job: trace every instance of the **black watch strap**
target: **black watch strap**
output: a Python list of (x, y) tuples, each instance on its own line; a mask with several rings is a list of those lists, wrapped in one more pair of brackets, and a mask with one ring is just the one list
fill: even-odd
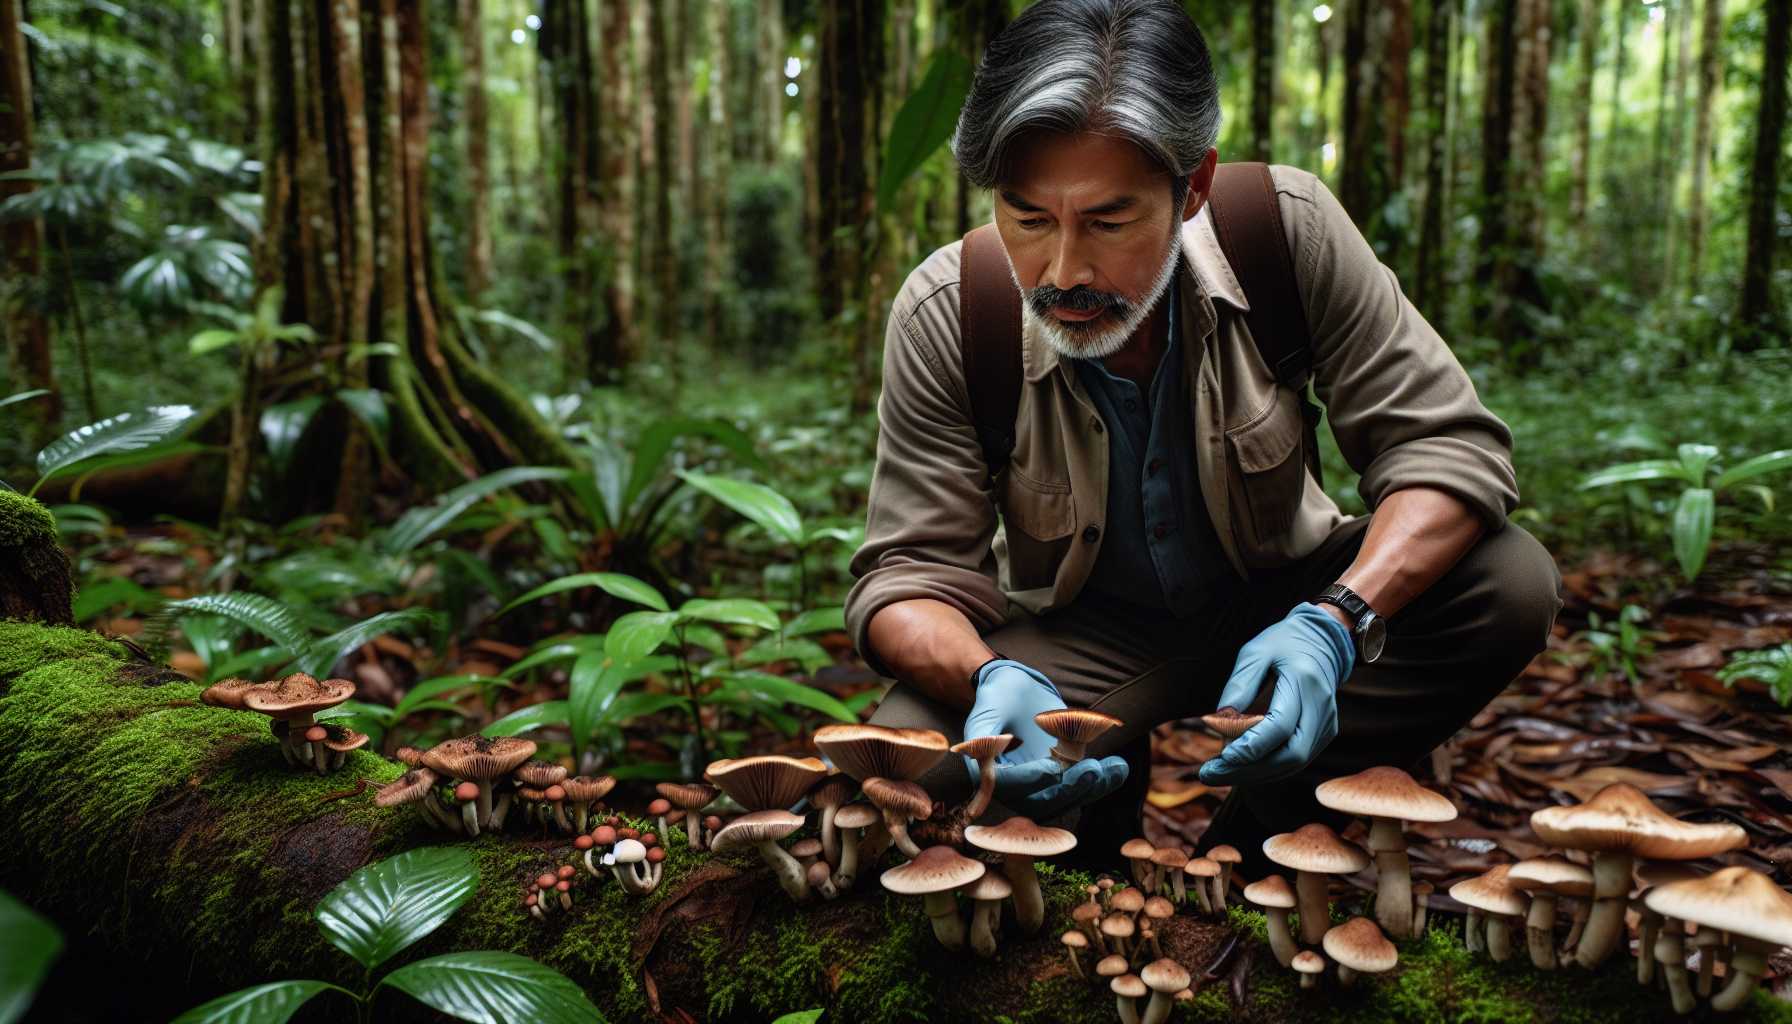
[(1342, 609), (1351, 617), (1353, 624), (1362, 618), (1364, 613), (1373, 611), (1367, 602), (1348, 587), (1341, 584), (1333, 584), (1326, 587), (1313, 599), (1315, 603), (1330, 603)]
[(1008, 660), (1001, 652), (993, 652), (994, 656), (982, 663), (970, 674), (969, 681), (972, 692), (975, 693), (985, 668), (994, 662)]

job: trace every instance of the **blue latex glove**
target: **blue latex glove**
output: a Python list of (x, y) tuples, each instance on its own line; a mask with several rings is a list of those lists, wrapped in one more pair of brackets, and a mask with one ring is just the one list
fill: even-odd
[(1349, 629), (1315, 604), (1304, 602), (1294, 607), (1284, 619), (1268, 627), (1240, 650), (1233, 671), (1220, 696), (1218, 707), (1246, 708), (1251, 705), (1269, 672), (1275, 675), (1273, 694), (1264, 720), (1225, 746), (1218, 757), (1205, 762), (1200, 771), (1200, 779), (1209, 785), (1226, 786), (1264, 782), (1291, 775), (1308, 765), (1337, 735), (1336, 689), (1354, 668), (1355, 648)]
[[(1128, 767), (1123, 757), (1088, 758), (1066, 767), (1049, 754), (1057, 741), (1033, 720), (1037, 713), (1067, 707), (1053, 684), (1038, 671), (1010, 659), (988, 662), (979, 670), (974, 704), (962, 730), (965, 739), (1004, 733), (1016, 736), (1019, 745), (997, 758), (995, 797), (1007, 807), (1037, 821), (1055, 817), (1077, 806), (1096, 800), (1116, 790), (1127, 779)], [(974, 788), (980, 779), (977, 761), (965, 759)]]

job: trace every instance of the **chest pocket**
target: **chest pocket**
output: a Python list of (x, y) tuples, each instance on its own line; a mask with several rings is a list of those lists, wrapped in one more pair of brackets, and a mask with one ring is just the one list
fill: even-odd
[(1305, 426), (1297, 395), (1288, 388), (1277, 388), (1274, 398), (1259, 416), (1226, 432), (1229, 454), (1238, 477), (1233, 510), (1240, 523), (1248, 527), (1256, 546), (1284, 535), (1291, 527), (1305, 489), (1306, 461), (1304, 449)]
[(1037, 481), (1011, 464), (1004, 475), (1001, 515), (1005, 528), (1008, 565), (1008, 586), (1016, 591), (1053, 586), (1059, 565), (1069, 550), (1076, 524), (1074, 498), (1069, 485)]

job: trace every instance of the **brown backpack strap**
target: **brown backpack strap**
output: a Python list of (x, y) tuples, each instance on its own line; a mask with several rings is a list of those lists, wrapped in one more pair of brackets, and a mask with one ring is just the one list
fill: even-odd
[(1015, 443), (1015, 426), (1023, 374), (1020, 299), (996, 227), (988, 223), (965, 234), (961, 254), (960, 285), (960, 318), (963, 370), (975, 426), (992, 481), (1006, 466)]
[(1315, 478), (1322, 481), (1317, 444), (1317, 425), (1323, 411), (1306, 397), (1312, 366), (1311, 338), (1297, 286), (1296, 273), (1280, 214), (1276, 191), (1268, 164), (1257, 162), (1220, 163), (1207, 201), (1219, 243), (1250, 304), (1244, 320), (1262, 359), (1280, 384), (1299, 393), (1308, 434), (1308, 465)]

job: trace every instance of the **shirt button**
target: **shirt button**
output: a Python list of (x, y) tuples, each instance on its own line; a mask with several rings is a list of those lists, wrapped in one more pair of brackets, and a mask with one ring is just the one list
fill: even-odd
[(1093, 544), (1099, 539), (1100, 533), (1099, 526), (1091, 524), (1084, 529), (1082, 533), (1082, 538), (1085, 543)]
[(1168, 530), (1168, 526), (1163, 523), (1158, 523), (1153, 530), (1153, 534), (1155, 538), (1161, 540), (1166, 537)]

